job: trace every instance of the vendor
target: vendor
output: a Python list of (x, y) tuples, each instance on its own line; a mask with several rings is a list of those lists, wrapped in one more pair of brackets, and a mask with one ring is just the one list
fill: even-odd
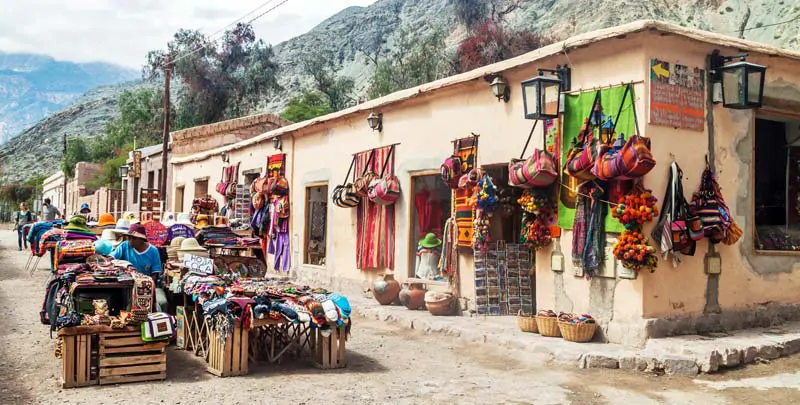
[(130, 262), (135, 269), (139, 272), (146, 275), (151, 276), (157, 281), (159, 275), (162, 271), (161, 259), (158, 250), (148, 242), (144, 226), (140, 224), (131, 224), (128, 232), (124, 233), (125, 240), (111, 252), (111, 256), (118, 260), (124, 260)]

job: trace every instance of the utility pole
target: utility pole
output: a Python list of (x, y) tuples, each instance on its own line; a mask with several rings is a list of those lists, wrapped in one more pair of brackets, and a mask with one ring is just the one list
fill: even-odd
[(170, 85), (172, 65), (171, 56), (167, 54), (164, 70), (165, 74), (164, 107), (163, 118), (164, 116), (163, 131), (162, 158), (162, 163), (160, 193), (162, 204), (162, 210), (167, 210), (167, 186), (168, 154), (168, 148), (170, 128)]
[(63, 198), (62, 215), (66, 220), (67, 204), (67, 175), (66, 171), (67, 155), (67, 135), (65, 132), (63, 135), (63, 159), (64, 163), (62, 169), (64, 181), (63, 186)]

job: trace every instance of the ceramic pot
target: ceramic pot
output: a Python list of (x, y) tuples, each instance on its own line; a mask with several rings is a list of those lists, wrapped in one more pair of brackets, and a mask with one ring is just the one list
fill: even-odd
[(373, 283), (372, 290), (373, 295), (378, 302), (382, 305), (390, 305), (398, 299), (398, 294), (401, 288), (399, 282), (395, 280), (393, 274), (385, 274), (382, 280), (377, 280)]
[(425, 300), (425, 294), (427, 291), (421, 283), (411, 283), (403, 286), (399, 294), (400, 303), (410, 310), (418, 310), (424, 308)]

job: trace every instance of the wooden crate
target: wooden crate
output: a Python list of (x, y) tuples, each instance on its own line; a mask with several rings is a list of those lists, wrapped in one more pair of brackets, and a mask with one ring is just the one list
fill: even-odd
[(166, 376), (166, 354), (165, 349), (169, 342), (167, 341), (148, 343), (141, 341), (141, 331), (135, 331), (109, 332), (99, 334), (99, 385), (159, 380), (164, 380)]
[(318, 368), (323, 369), (334, 369), (346, 367), (346, 331), (344, 327), (330, 328), (331, 333), (328, 337), (324, 337), (320, 329), (315, 329), (311, 331), (310, 344), (314, 365)]
[(249, 330), (244, 330), (240, 321), (235, 321), (233, 331), (226, 336), (224, 342), (220, 340), (218, 332), (208, 326), (208, 364), (207, 371), (215, 375), (222, 377), (248, 375)]
[(68, 388), (81, 387), (98, 384), (97, 376), (92, 377), (92, 334), (79, 334), (77, 335), (65, 335), (60, 337), (63, 339), (62, 358), (62, 388)]

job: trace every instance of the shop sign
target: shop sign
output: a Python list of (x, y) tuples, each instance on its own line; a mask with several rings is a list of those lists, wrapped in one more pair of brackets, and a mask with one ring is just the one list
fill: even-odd
[(190, 271), (195, 272), (202, 274), (207, 275), (213, 274), (214, 268), (213, 260), (209, 258), (197, 256), (189, 254), (184, 254), (183, 266)]
[(141, 165), (142, 155), (141, 151), (133, 151), (133, 167), (131, 171), (131, 177), (136, 178), (140, 178), (141, 176)]
[(652, 59), (650, 65), (650, 124), (702, 132), (705, 125), (705, 71), (698, 68), (691, 68), (683, 65)]

